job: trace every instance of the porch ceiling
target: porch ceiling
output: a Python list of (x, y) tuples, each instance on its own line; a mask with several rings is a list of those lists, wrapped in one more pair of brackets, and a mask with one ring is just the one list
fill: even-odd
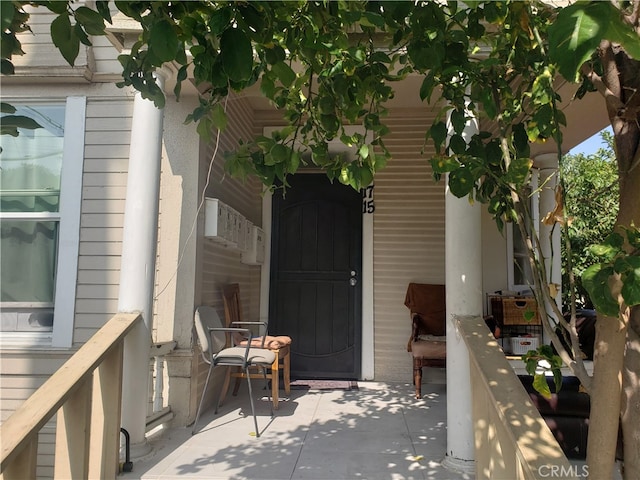
[[(562, 150), (565, 154), (574, 147), (606, 127), (609, 123), (604, 103), (600, 95), (592, 93), (579, 100), (572, 99), (578, 86), (564, 81), (558, 89), (562, 100), (560, 105), (567, 118), (567, 126), (564, 130)], [(391, 109), (438, 108), (435, 104), (430, 105), (419, 102), (419, 92), (423, 79), (422, 75), (411, 75), (395, 86), (395, 96), (386, 106)], [(240, 95), (248, 100), (253, 109), (257, 111), (269, 111), (275, 109), (268, 100), (260, 94), (259, 84), (255, 84)], [(556, 143), (552, 141), (531, 144), (531, 152), (533, 157), (546, 153), (555, 153), (557, 149)], [(438, 98), (437, 94), (433, 94), (433, 98)]]

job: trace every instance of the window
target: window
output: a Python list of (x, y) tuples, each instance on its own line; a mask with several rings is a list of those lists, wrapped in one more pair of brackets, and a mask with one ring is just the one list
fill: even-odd
[[(525, 291), (530, 291), (533, 284), (533, 277), (529, 261), (526, 245), (524, 240), (517, 225), (511, 223), (507, 225), (507, 234), (508, 286), (509, 290), (520, 292)], [(539, 215), (539, 194), (537, 193), (538, 181), (537, 171), (533, 171), (530, 187), (527, 190), (530, 211), (532, 216), (533, 224), (537, 234), (538, 233)]]
[(79, 234), (79, 223), (84, 135), (84, 120), (85, 98), (71, 96), (67, 101), (23, 104), (18, 101), (9, 101), (17, 110), (15, 114), (33, 118), (42, 128), (35, 129), (20, 129), (17, 138), (4, 134), (0, 140), (0, 294), (2, 343), (33, 344), (47, 344), (55, 346), (71, 346)]

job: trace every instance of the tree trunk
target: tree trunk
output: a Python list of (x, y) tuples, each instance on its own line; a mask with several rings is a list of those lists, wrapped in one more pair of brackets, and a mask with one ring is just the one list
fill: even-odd
[[(640, 305), (631, 308), (629, 320), (623, 372), (623, 386), (621, 404), (621, 418), (624, 446), (624, 478), (628, 480), (635, 480), (640, 478)], [(640, 161), (638, 129), (634, 123), (635, 133), (635, 148), (631, 147), (627, 153), (631, 167), (627, 172), (621, 185), (620, 208), (617, 223), (623, 226), (633, 224), (640, 227), (640, 168), (636, 162)]]
[(621, 420), (624, 442), (624, 475), (626, 479), (640, 479), (640, 333), (640, 307), (635, 307), (632, 312), (628, 334), (627, 347), (624, 364), (621, 415)]
[[(640, 372), (640, 338), (634, 328), (638, 307), (632, 308), (625, 307), (618, 318), (598, 318), (596, 325), (596, 345), (594, 359), (594, 376), (592, 386), (591, 409), (587, 455), (590, 479), (611, 479), (614, 467), (619, 421), (622, 425), (625, 455), (624, 478), (628, 480), (637, 480), (640, 476), (640, 393), (638, 383)], [(613, 129), (619, 175), (620, 194), (619, 209), (615, 230), (626, 237), (623, 229), (632, 225), (640, 226), (640, 151), (640, 103), (637, 95), (640, 79), (640, 62), (629, 57), (619, 46), (603, 40), (600, 47), (600, 57), (604, 72), (601, 78), (611, 95), (605, 97), (608, 115)], [(639, 1), (636, 1), (631, 23), (637, 29)], [(620, 291), (620, 284), (614, 290)]]
[(626, 327), (623, 321), (619, 318), (599, 316), (596, 325), (596, 338), (594, 356), (594, 371), (592, 383), (591, 402), (591, 408), (587, 449), (587, 461), (589, 468), (589, 477), (600, 480), (611, 479), (615, 462), (615, 453), (618, 434), (621, 401), (622, 375), (626, 337)]

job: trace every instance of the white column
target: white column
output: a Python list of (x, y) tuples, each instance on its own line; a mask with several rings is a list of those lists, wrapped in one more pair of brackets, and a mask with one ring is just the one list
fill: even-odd
[[(540, 187), (539, 202), (539, 234), (541, 250), (543, 256), (548, 279), (551, 283), (555, 283), (558, 287), (558, 292), (555, 299), (556, 303), (561, 309), (562, 305), (561, 284), (562, 286), (561, 261), (561, 228), (559, 224), (555, 224), (555, 228), (542, 222), (547, 214), (555, 209), (556, 205), (555, 192), (557, 184), (557, 179), (558, 157), (556, 153), (536, 155), (535, 161), (535, 165), (539, 167), (539, 179), (538, 183)], [(547, 311), (552, 311), (549, 307), (547, 305)]]
[[(482, 316), (481, 215), (479, 203), (470, 204), (468, 198), (457, 198), (451, 194), (447, 186), (445, 204), (445, 249), (447, 332), (447, 450), (443, 465), (450, 469), (472, 474), (475, 470), (474, 457), (474, 440), (469, 361), (468, 352), (465, 344), (455, 328), (455, 318), (465, 316)], [(463, 135), (467, 141), (478, 130), (478, 122), (474, 119), (468, 122)]]
[(122, 426), (129, 432), (131, 441), (131, 456), (135, 458), (143, 455), (150, 450), (145, 438), (145, 432), (148, 397), (148, 370), (151, 341), (153, 296), (157, 239), (160, 172), (162, 149), (163, 111), (155, 107), (152, 101), (143, 99), (137, 91), (134, 100), (123, 233), (120, 285), (118, 307), (119, 312), (140, 312), (144, 320), (125, 340), (123, 383)]

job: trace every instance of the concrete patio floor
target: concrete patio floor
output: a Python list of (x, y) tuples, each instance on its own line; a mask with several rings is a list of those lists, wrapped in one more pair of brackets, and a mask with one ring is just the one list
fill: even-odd
[[(435, 382), (423, 385), (423, 400), (414, 400), (412, 384), (401, 383), (358, 382), (358, 390), (292, 390), (290, 396), (282, 401), (274, 417), (270, 419), (267, 397), (255, 402), (261, 437), (253, 436), (254, 428), (247, 391), (242, 389), (236, 398), (229, 395), (217, 416), (210, 409), (201, 416), (198, 433), (192, 437), (190, 428), (170, 428), (151, 441), (154, 451), (145, 459), (134, 461), (133, 472), (124, 474), (118, 478), (153, 480), (181, 479), (322, 480), (373, 479), (432, 479), (455, 480), (473, 478), (444, 468), (441, 464), (446, 451), (446, 387), (443, 374)], [(259, 388), (256, 380), (254, 392)]]

